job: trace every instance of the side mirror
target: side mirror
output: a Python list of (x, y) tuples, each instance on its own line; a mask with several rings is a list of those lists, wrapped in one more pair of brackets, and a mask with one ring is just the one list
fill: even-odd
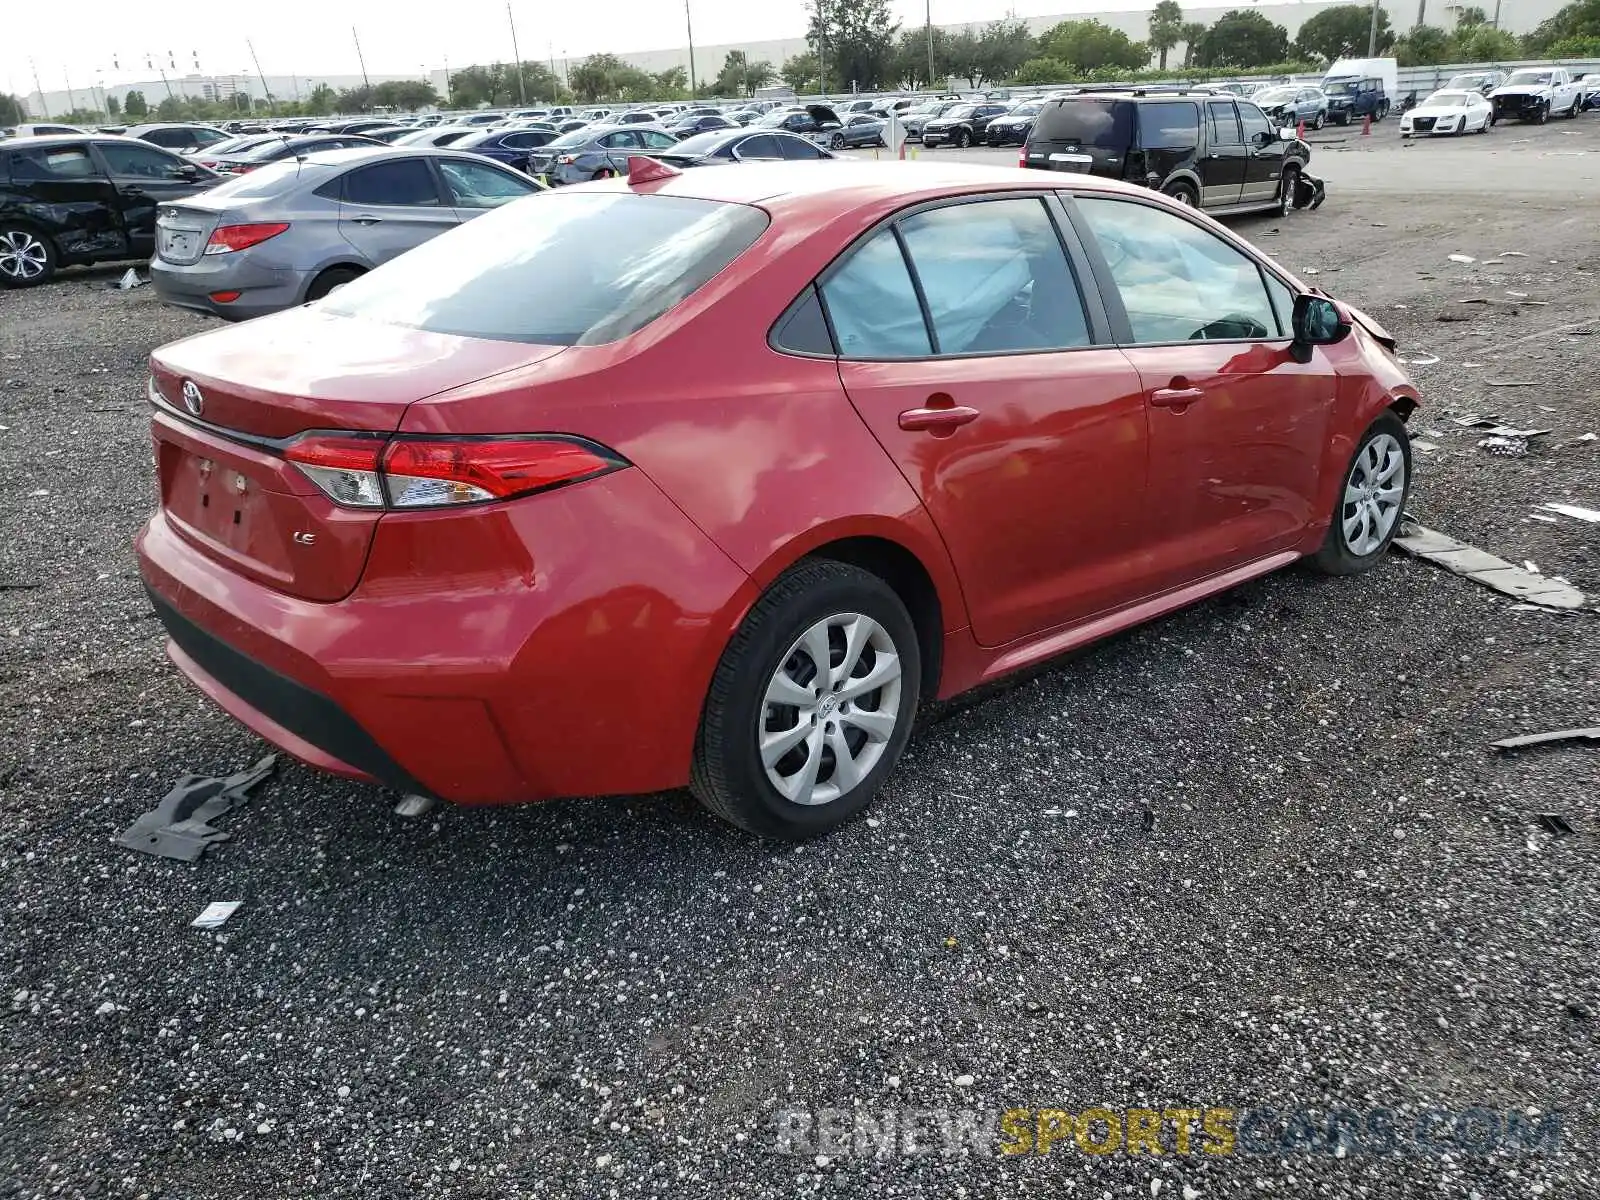
[(1260, 130), (1254, 136), (1254, 142), (1258, 148), (1265, 148), (1279, 139), (1274, 136), (1270, 130)]
[(181, 165), (178, 172), (180, 177), (188, 181), (196, 181), (203, 177), (201, 169), (197, 164), (186, 163)]
[(1297, 135), (1295, 129), (1291, 127), (1285, 127), (1278, 130), (1278, 138), (1283, 141), (1291, 141), (1295, 140)]
[(1335, 302), (1325, 297), (1301, 293), (1295, 297), (1292, 316), (1293, 339), (1295, 344), (1306, 347), (1335, 344), (1345, 339), (1351, 332), (1351, 325), (1345, 314)]

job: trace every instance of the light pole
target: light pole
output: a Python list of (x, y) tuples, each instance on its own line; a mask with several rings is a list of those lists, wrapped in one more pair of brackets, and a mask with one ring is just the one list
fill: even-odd
[(685, 0), (684, 4), (688, 42), (689, 71), (691, 99), (697, 95), (697, 84), (692, 27), (692, 17), (690, 7), (690, 0)]
[(926, 0), (926, 22), (928, 65), (928, 85), (931, 91), (934, 87), (935, 62), (933, 28), (931, 20), (931, 0)]
[(1370, 21), (1368, 56), (1372, 57), (1376, 56), (1377, 46), (1379, 9), (1378, 0), (1373, 0), (1371, 22)]

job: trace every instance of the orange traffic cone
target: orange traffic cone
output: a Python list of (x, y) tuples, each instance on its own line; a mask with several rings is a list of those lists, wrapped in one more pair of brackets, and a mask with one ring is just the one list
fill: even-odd
[(1372, 119), (1369, 113), (1364, 119), (1362, 136), (1370, 136), (1371, 132)]
[(900, 145), (898, 155), (899, 160), (903, 161), (906, 159), (905, 140), (902, 138)]
[(1297, 122), (1296, 134), (1297, 138), (1304, 141), (1305, 135), (1305, 124), (1303, 119)]

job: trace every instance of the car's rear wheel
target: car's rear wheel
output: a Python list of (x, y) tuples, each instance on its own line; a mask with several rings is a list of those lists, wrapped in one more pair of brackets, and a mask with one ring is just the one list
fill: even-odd
[(616, 177), (617, 172), (609, 167), (604, 167), (596, 171), (592, 178), (596, 180), (610, 179)]
[(53, 276), (56, 266), (55, 249), (48, 238), (25, 226), (0, 226), (0, 286), (15, 288), (34, 286), (45, 282)]
[(346, 266), (327, 268), (314, 278), (306, 293), (306, 302), (321, 300), (329, 295), (337, 288), (359, 277), (364, 272), (358, 268)]
[(1362, 437), (1344, 478), (1325, 540), (1311, 561), (1319, 570), (1331, 575), (1349, 575), (1370, 569), (1387, 550), (1397, 531), (1409, 492), (1412, 461), (1409, 437), (1404, 423), (1391, 410), (1378, 418)]
[(920, 653), (913, 621), (896, 593), (880, 578), (855, 566), (829, 561), (808, 561), (785, 573), (755, 604), (722, 656), (706, 700), (694, 754), (691, 788), (710, 811), (753, 833), (773, 839), (799, 840), (827, 833), (866, 808), (899, 758), (909, 735), (920, 696)]
[(1163, 190), (1165, 194), (1182, 204), (1189, 207), (1199, 207), (1198, 195), (1193, 186), (1187, 182), (1179, 181), (1168, 184)]

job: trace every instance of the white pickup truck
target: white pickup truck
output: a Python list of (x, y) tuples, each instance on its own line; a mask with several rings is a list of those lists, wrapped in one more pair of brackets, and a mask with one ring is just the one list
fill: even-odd
[(1576, 117), (1583, 106), (1583, 91), (1566, 68), (1559, 67), (1520, 68), (1489, 95), (1496, 119), (1514, 118), (1542, 124), (1553, 115)]

